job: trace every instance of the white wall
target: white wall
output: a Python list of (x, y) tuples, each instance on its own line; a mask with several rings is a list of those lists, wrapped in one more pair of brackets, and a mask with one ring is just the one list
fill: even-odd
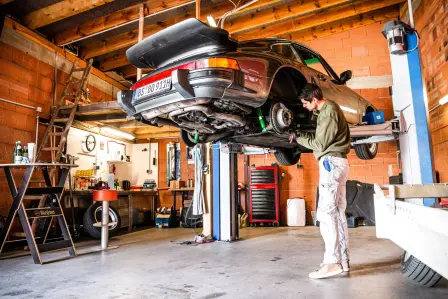
[[(125, 144), (126, 148), (126, 155), (130, 156), (131, 162), (133, 161), (132, 152), (132, 148), (136, 145), (129, 143), (125, 143), (121, 141), (88, 132), (74, 128), (71, 128), (68, 135), (67, 149), (67, 153), (79, 158), (75, 163), (79, 166), (73, 169), (72, 174), (73, 176), (77, 170), (85, 170), (94, 168), (94, 163), (100, 167), (100, 169), (96, 171), (95, 177), (105, 181), (107, 181), (107, 177), (109, 172), (109, 167), (107, 161), (114, 159), (113, 152), (117, 152), (119, 149), (123, 154), (124, 150), (124, 146), (109, 141), (113, 141), (121, 144)], [(115, 163), (116, 169), (116, 173), (115, 178), (119, 180), (121, 185), (121, 180), (130, 180), (133, 172), (132, 167), (132, 163)], [(96, 148), (91, 152), (86, 154), (94, 155), (94, 157), (79, 154), (84, 153), (82, 147), (87, 135), (94, 135), (96, 139)], [(105, 145), (101, 151), (100, 147), (101, 141)]]
[[(152, 142), (150, 146), (148, 142), (144, 144), (133, 144), (132, 151), (132, 173), (131, 184), (142, 185), (146, 179), (154, 179), (158, 185), (158, 144)], [(151, 169), (152, 173), (148, 175), (147, 170)], [(153, 158), (156, 158), (156, 162), (153, 166)], [(142, 150), (147, 149), (147, 152)], [(149, 152), (151, 153), (151, 158), (149, 153)], [(151, 164), (149, 169), (150, 162)]]

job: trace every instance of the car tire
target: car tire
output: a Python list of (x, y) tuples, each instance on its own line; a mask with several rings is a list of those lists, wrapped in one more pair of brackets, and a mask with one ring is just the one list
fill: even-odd
[[(101, 227), (95, 227), (94, 224), (102, 220), (102, 204), (98, 202), (91, 205), (86, 211), (83, 218), (83, 228), (89, 235), (95, 239), (101, 239)], [(109, 237), (115, 236), (120, 228), (121, 224), (121, 218), (118, 213), (115, 209), (109, 206), (109, 216), (112, 220), (116, 220), (117, 224), (109, 227)]]
[(405, 251), (402, 256), (401, 265), (401, 271), (404, 276), (410, 279), (412, 283), (420, 286), (429, 287), (433, 287), (441, 280), (442, 276), (440, 275), (425, 264), (409, 253)]
[(378, 144), (376, 143), (371, 143), (367, 144), (358, 144), (354, 145), (354, 147), (355, 153), (358, 158), (362, 160), (370, 160), (375, 158), (378, 150)]
[(277, 148), (274, 154), (277, 161), (282, 165), (287, 166), (291, 166), (296, 164), (299, 162), (301, 154), (293, 154), (296, 149), (284, 148)]
[(187, 131), (183, 129), (181, 129), (180, 132), (180, 137), (183, 143), (187, 145), (189, 147), (193, 147), (197, 144), (193, 141), (195, 140), (191, 138), (191, 134)]

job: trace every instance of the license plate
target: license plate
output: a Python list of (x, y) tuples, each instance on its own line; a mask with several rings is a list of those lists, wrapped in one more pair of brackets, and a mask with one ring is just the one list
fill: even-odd
[(171, 77), (169, 77), (152, 83), (148, 85), (141, 87), (136, 90), (136, 98), (138, 99), (154, 94), (171, 89)]

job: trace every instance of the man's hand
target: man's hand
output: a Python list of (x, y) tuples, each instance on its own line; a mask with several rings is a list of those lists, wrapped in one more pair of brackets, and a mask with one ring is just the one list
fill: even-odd
[(295, 132), (291, 132), (289, 137), (289, 141), (291, 145), (294, 141), (295, 143), (296, 138), (301, 135), (299, 134), (301, 133)]

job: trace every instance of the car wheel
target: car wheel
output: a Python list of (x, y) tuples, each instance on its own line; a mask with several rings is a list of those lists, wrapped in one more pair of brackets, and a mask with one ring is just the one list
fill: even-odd
[(378, 150), (378, 144), (376, 143), (368, 143), (363, 144), (358, 144), (354, 145), (354, 147), (355, 153), (358, 158), (362, 160), (370, 160), (375, 158)]
[[(101, 239), (101, 227), (94, 226), (94, 224), (102, 221), (102, 203), (94, 203), (87, 209), (84, 215), (83, 220), (83, 227), (86, 232), (92, 237), (96, 239)], [(109, 223), (115, 222), (114, 225), (109, 226), (109, 237), (110, 237), (116, 234), (120, 228), (121, 222), (121, 218), (118, 213), (113, 207), (109, 207)]]
[(183, 129), (181, 129), (180, 132), (180, 137), (183, 143), (187, 145), (189, 147), (193, 147), (197, 144), (194, 141), (194, 135)]
[(270, 113), (270, 125), (271, 123), (273, 129), (277, 134), (281, 134), (285, 132), (290, 126), (292, 122), (292, 117), (293, 119), (292, 113), (284, 104), (280, 103), (276, 103), (271, 106)]
[(413, 256), (408, 252), (405, 251), (402, 257), (401, 264), (401, 271), (403, 275), (410, 279), (412, 283), (422, 286), (427, 287), (433, 287), (441, 280), (442, 276), (440, 275), (425, 264)]
[(298, 150), (294, 148), (277, 148), (274, 154), (277, 161), (281, 164), (287, 166), (291, 166), (296, 164), (299, 162), (301, 154), (301, 153), (296, 151)]

